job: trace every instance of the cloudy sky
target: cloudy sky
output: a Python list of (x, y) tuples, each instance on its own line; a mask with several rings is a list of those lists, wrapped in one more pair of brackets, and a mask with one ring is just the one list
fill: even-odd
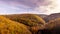
[(60, 1), (59, 3), (60, 0), (0, 0), (0, 14), (15, 14), (15, 13), (19, 14), (26, 13), (39, 14), (45, 14), (58, 13), (60, 12)]

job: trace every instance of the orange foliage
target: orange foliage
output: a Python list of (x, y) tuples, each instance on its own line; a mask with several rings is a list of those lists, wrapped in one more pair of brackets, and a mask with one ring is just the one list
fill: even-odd
[(0, 16), (0, 34), (31, 34), (31, 33), (24, 24), (19, 23), (14, 21), (9, 20), (9, 19), (2, 16)]
[(43, 25), (44, 26), (45, 25), (45, 21), (40, 17), (34, 14), (23, 14), (19, 15), (10, 15), (4, 16), (14, 21), (16, 21), (24, 24), (28, 26), (29, 26), (30, 29), (28, 29), (32, 31), (35, 32), (41, 29), (44, 29)]

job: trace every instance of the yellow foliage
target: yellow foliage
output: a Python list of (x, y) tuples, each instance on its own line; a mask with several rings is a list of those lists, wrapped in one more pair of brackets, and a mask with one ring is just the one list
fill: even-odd
[(32, 14), (22, 14), (20, 15), (9, 15), (8, 17), (8, 15), (4, 17), (7, 17), (11, 19), (12, 20), (22, 23), (29, 26), (34, 26), (38, 24), (36, 23), (44, 25), (45, 23), (45, 21), (40, 17), (36, 15)]
[(9, 19), (2, 16), (0, 16), (0, 34), (31, 34), (31, 33), (27, 28), (26, 26), (20, 23), (13, 21), (9, 20)]
[[(14, 21), (16, 21), (24, 24), (28, 26), (29, 26), (29, 30), (35, 32), (36, 32), (41, 29), (44, 29), (43, 25), (44, 26), (45, 25), (45, 21), (40, 17), (34, 14), (23, 14), (19, 15), (10, 15), (4, 16)], [(41, 27), (41, 25), (42, 25), (42, 26)]]

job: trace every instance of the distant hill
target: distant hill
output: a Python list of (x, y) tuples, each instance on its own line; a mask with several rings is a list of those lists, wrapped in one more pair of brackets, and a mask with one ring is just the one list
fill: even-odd
[(60, 18), (57, 18), (53, 20), (50, 20), (47, 24), (48, 29), (56, 28), (60, 28)]
[(51, 20), (47, 23), (45, 25), (45, 29), (38, 31), (38, 34), (42, 33), (43, 34), (60, 34), (60, 18), (55, 18), (57, 19)]
[(36, 14), (42, 18), (44, 18), (48, 16), (49, 15), (41, 14)]
[(47, 23), (49, 20), (57, 19), (55, 18), (60, 18), (60, 13), (56, 13), (52, 14), (44, 18), (44, 19)]
[(21, 20), (25, 20), (26, 22), (26, 20), (30, 21), (31, 20), (30, 24), (31, 22), (43, 24), (46, 22), (39, 16), (34, 14), (16, 14), (14, 15), (6, 15), (4, 16), (14, 21), (21, 22)]
[(31, 33), (25, 25), (14, 21), (10, 20), (9, 19), (4, 17), (5, 16), (0, 16), (0, 34), (31, 34)]
[(46, 28), (51, 31), (52, 34), (60, 34), (60, 18), (55, 18), (57, 19), (51, 20), (46, 24)]

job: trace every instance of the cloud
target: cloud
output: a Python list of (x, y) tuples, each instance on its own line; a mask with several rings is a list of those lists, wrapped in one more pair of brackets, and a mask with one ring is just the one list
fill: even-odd
[(58, 13), (60, 13), (60, 1), (59, 3), (60, 0), (51, 0), (46, 2), (49, 2), (48, 5), (46, 5), (47, 3), (44, 5), (45, 4), (38, 6), (40, 7), (35, 8), (35, 10), (41, 13), (41, 12), (47, 14)]
[(4, 1), (4, 3), (15, 4), (23, 4), (30, 7), (36, 7), (42, 5), (47, 5), (52, 2), (49, 1), (51, 0), (0, 0), (0, 1)]
[(1, 1), (0, 2), (0, 14), (14, 14), (18, 13), (16, 14), (21, 13), (27, 12), (27, 7), (28, 9), (29, 11), (29, 8), (27, 6), (26, 9), (24, 5), (11, 5), (4, 3)]
[[(0, 0), (0, 11), (1, 9), (0, 14), (3, 13), (1, 14), (6, 13), (4, 14), (9, 13), (7, 14), (12, 13), (33, 13), (42, 14), (40, 13), (45, 14), (50, 14), (55, 12), (56, 13), (60, 11), (59, 9), (60, 9), (59, 5), (60, 7), (60, 3), (56, 3), (60, 0)], [(57, 5), (59, 6), (56, 6)]]

